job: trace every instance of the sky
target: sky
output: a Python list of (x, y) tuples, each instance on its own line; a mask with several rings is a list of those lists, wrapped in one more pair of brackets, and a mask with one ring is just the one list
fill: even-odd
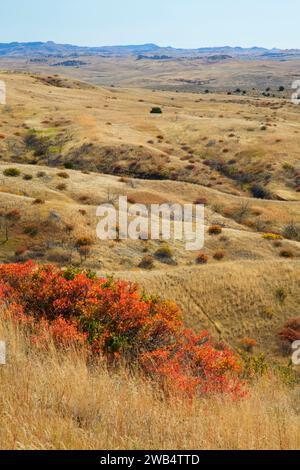
[(189, 48), (220, 46), (224, 45), (250, 47), (255, 46), (286, 48), (300, 48), (299, 20), (300, 16), (300, 0), (146, 0), (0, 0), (0, 42), (54, 41), (60, 43), (92, 46), (155, 43), (159, 45)]

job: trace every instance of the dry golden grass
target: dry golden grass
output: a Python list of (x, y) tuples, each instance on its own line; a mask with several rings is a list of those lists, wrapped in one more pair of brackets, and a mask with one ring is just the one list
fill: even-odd
[[(193, 93), (155, 92), (143, 89), (97, 88), (66, 81), (67, 88), (51, 86), (38, 77), (24, 74), (1, 73), (1, 77), (7, 84), (8, 106), (4, 107), (0, 123), (2, 138), (0, 149), (5, 158), (21, 162), (30, 160), (30, 152), (22, 147), (22, 141), (28, 129), (34, 129), (42, 135), (54, 136), (60, 133), (67, 133), (73, 138), (64, 147), (63, 153), (72, 152), (83, 144), (95, 144), (95, 154), (80, 155), (81, 165), (94, 169), (99, 163), (99, 155), (104, 145), (118, 153), (122, 144), (130, 155), (134, 150), (151, 156), (154, 166), (168, 178), (192, 181), (205, 186), (210, 186), (222, 192), (240, 195), (248, 194), (242, 185), (204, 164), (205, 160), (224, 161), (236, 160), (234, 166), (258, 177), (262, 171), (271, 174), (270, 189), (282, 199), (299, 201), (300, 193), (296, 192), (298, 164), (299, 107), (292, 105), (288, 100), (278, 99), (268, 100), (261, 98), (228, 96), (223, 94), (197, 96)], [(164, 114), (157, 116), (149, 114), (152, 106), (161, 106)], [(149, 162), (136, 158), (147, 176)], [(117, 166), (125, 168), (131, 163), (120, 158)], [(261, 129), (263, 123), (267, 129), (264, 133)]]
[[(300, 223), (300, 195), (295, 186), (299, 173), (299, 108), (284, 100), (211, 94), (178, 93), (129, 88), (93, 87), (71, 81), (65, 83), (67, 88), (51, 86), (42, 78), (26, 74), (1, 72), (0, 77), (7, 82), (8, 106), (1, 108), (0, 129), (4, 137), (0, 144), (0, 209), (18, 207), (22, 214), (21, 225), (12, 229), (8, 243), (0, 244), (0, 262), (23, 261), (31, 257), (43, 262), (56, 260), (60, 265), (66, 263), (69, 236), (65, 227), (73, 225), (73, 239), (87, 237), (93, 240), (91, 253), (83, 265), (101, 274), (112, 273), (134, 280), (165, 297), (176, 300), (183, 308), (187, 324), (198, 329), (204, 327), (221, 332), (225, 339), (236, 342), (247, 335), (256, 339), (260, 348), (271, 354), (276, 354), (275, 333), (287, 317), (298, 315), (300, 243), (283, 239), (281, 248), (262, 238), (262, 231), (283, 233), (285, 225), (291, 222)], [(205, 227), (216, 224), (224, 226), (221, 236), (206, 236), (203, 254), (209, 258), (206, 266), (195, 266), (196, 253), (186, 251), (183, 243), (170, 241), (170, 246), (178, 267), (167, 265), (156, 260), (152, 272), (146, 272), (138, 267), (145, 256), (153, 256), (162, 244), (155, 241), (146, 242), (130, 240), (119, 243), (98, 241), (95, 236), (97, 223), (96, 208), (101, 203), (115, 201), (119, 195), (128, 195), (132, 202), (150, 203), (167, 201), (182, 203), (206, 199)], [(249, 189), (203, 163), (205, 159), (236, 161), (233, 165), (258, 175), (266, 170), (271, 173), (270, 189), (283, 200), (259, 200), (250, 197)], [(66, 133), (73, 137), (63, 148), (59, 169), (45, 166), (45, 157), (36, 166), (28, 164), (33, 157), (32, 152), (22, 147), (22, 142), (30, 129), (35, 129), (38, 135), (53, 136)], [(65, 180), (59, 177), (65, 157), (84, 144), (93, 144), (93, 151), (78, 155), (84, 171), (63, 169), (70, 177)], [(115, 157), (121, 168), (130, 172), (127, 178), (101, 174), (97, 165), (100, 160), (105, 163)], [(147, 179), (147, 171), (157, 165), (165, 180), (131, 179), (131, 163), (141, 165)], [(13, 179), (3, 176), (3, 169), (14, 166), (20, 169), (22, 176)], [(34, 238), (24, 234), (23, 227), (31, 224), (40, 226), (39, 232)], [(286, 261), (280, 258), (280, 250), (290, 250), (295, 258)], [(284, 302), (278, 302), (276, 288), (284, 288), (287, 294)], [(161, 106), (164, 114), (155, 116), (148, 111), (154, 106)], [(59, 215), (60, 221), (49, 223), (49, 214), (54, 211)], [(240, 219), (234, 214), (242, 208), (247, 206), (246, 215)], [(214, 254), (221, 251), (226, 255), (221, 261), (215, 260)], [(72, 261), (78, 266), (81, 260), (75, 251)], [(23, 180), (24, 174), (32, 174), (33, 180)], [(171, 175), (179, 176), (182, 181), (171, 181)], [(26, 255), (17, 257), (15, 253), (24, 249)], [(262, 124), (268, 124), (267, 131), (260, 131)], [(57, 189), (62, 182), (67, 186), (62, 190)], [(33, 204), (38, 197), (44, 204)], [(103, 148), (111, 150), (107, 156)], [(36, 176), (42, 170), (44, 177)], [(266, 316), (265, 310), (273, 313)]]
[[(220, 331), (225, 339), (236, 344), (242, 337), (249, 336), (257, 340), (259, 348), (273, 356), (277, 356), (276, 333), (286, 319), (299, 314), (299, 268), (300, 246), (296, 241), (281, 240), (281, 247), (274, 246), (273, 242), (263, 238), (262, 234), (215, 211), (213, 206), (221, 203), (227, 208), (247, 201), (252, 213), (263, 211), (270, 217), (274, 216), (274, 223), (280, 230), (290, 219), (298, 220), (300, 215), (299, 203), (293, 202), (252, 200), (222, 193), (210, 188), (204, 188), (188, 183), (166, 181), (122, 180), (118, 177), (94, 173), (87, 174), (73, 170), (65, 170), (68, 175), (66, 191), (62, 192), (55, 188), (62, 179), (57, 175), (58, 169), (18, 164), (14, 164), (21, 172), (21, 176), (16, 178), (2, 177), (2, 191), (0, 195), (0, 206), (6, 208), (18, 207), (22, 215), (21, 227), (15, 227), (8, 243), (0, 245), (0, 259), (4, 262), (24, 261), (32, 256), (43, 262), (54, 261), (61, 265), (67, 264), (69, 236), (65, 228), (69, 225), (73, 226), (72, 239), (87, 237), (93, 240), (91, 254), (83, 266), (95, 270), (101, 275), (112, 273), (119, 277), (136, 281), (148, 290), (174, 300), (182, 307), (187, 325), (197, 329), (208, 328), (214, 333)], [(118, 195), (128, 195), (135, 202), (149, 203), (168, 201), (181, 203), (195, 201), (200, 194), (209, 201), (205, 214), (206, 234), (203, 252), (209, 258), (206, 266), (196, 266), (197, 252), (187, 252), (183, 242), (169, 242), (177, 264), (177, 268), (155, 260), (153, 271), (148, 272), (138, 267), (146, 254), (153, 257), (162, 244), (156, 241), (127, 240), (119, 243), (99, 241), (96, 237), (96, 208), (99, 203), (117, 200)], [(208, 235), (208, 227), (214, 223), (225, 225), (220, 236)], [(33, 238), (23, 233), (22, 227), (33, 224), (39, 228), (39, 234)], [(280, 250), (290, 250), (296, 256), (292, 259), (286, 260), (280, 258)], [(287, 294), (283, 303), (277, 299), (275, 291), (282, 287)], [(60, 221), (49, 223), (49, 214), (54, 211), (60, 216)], [(219, 251), (226, 253), (222, 261), (214, 260), (214, 254)], [(25, 256), (15, 257), (15, 251), (27, 248)], [(22, 174), (33, 174), (33, 179), (29, 181), (22, 180)], [(43, 199), (45, 204), (33, 204), (35, 198)], [(0, 174), (6, 168), (12, 164), (0, 164)], [(74, 252), (73, 262), (79, 264), (78, 254)], [(42, 178), (36, 176), (41, 170), (47, 175)], [(264, 313), (266, 309), (273, 312), (271, 316)]]
[[(82, 67), (69, 67), (57, 66), (57, 58), (44, 57), (46, 63), (34, 63), (25, 58), (0, 57), (0, 68), (7, 70), (20, 70), (48, 75), (59, 74), (94, 84), (109, 86), (113, 84), (117, 86), (144, 87), (152, 89), (167, 89), (184, 91), (203, 92), (206, 88), (226, 91), (232, 91), (239, 87), (243, 90), (247, 90), (247, 94), (260, 95), (262, 91), (265, 91), (266, 85), (271, 86), (273, 92), (278, 96), (278, 85), (285, 85), (286, 89), (284, 96), (288, 96), (290, 85), (290, 77), (297, 75), (299, 68), (299, 59), (292, 58), (287, 54), (283, 61), (263, 60), (241, 60), (234, 57), (230, 60), (212, 62), (208, 62), (204, 55), (200, 61), (188, 55), (184, 59), (176, 60), (176, 55), (170, 60), (166, 61), (156, 60), (136, 60), (135, 56), (100, 57), (82, 56), (82, 60), (87, 64)], [(167, 55), (173, 54), (168, 50)], [(256, 89), (253, 94), (252, 87)]]
[(123, 370), (110, 374), (102, 363), (87, 366), (84, 352), (59, 352), (52, 346), (47, 354), (40, 352), (31, 346), (22, 332), (9, 322), (0, 322), (0, 337), (8, 343), (8, 364), (0, 367), (0, 449), (25, 449), (68, 449), (109, 450), (128, 449), (176, 449), (180, 450), (197, 449), (275, 449), (286, 450), (300, 448), (299, 399), (299, 389), (291, 389), (284, 386), (275, 379), (265, 377), (250, 387), (249, 397), (235, 403), (228, 398), (198, 398), (193, 403), (176, 399), (166, 400), (137, 374), (130, 376)]
[[(257, 340), (259, 347), (269, 356), (278, 356), (278, 349), (276, 340), (278, 331), (286, 319), (299, 315), (299, 305), (298, 300), (300, 293), (299, 279), (300, 275), (300, 266), (298, 261), (284, 261), (280, 260), (258, 261), (244, 259), (243, 262), (223, 262), (219, 264), (178, 268), (165, 272), (158, 270), (143, 273), (143, 277), (134, 272), (118, 273), (118, 275), (130, 280), (137, 281), (148, 291), (155, 293), (159, 292), (164, 298), (172, 298), (183, 309), (185, 321), (188, 326), (199, 330), (205, 328), (209, 330), (214, 334), (220, 334), (223, 338), (236, 346), (238, 341), (246, 335)], [(287, 295), (283, 302), (277, 298), (278, 289), (282, 289)], [(265, 315), (266, 310), (271, 311), (273, 315)]]
[[(241, 338), (250, 337), (258, 342), (257, 350), (281, 361), (276, 343), (276, 332), (287, 318), (299, 315), (300, 242), (283, 240), (281, 248), (262, 238), (263, 225), (270, 231), (282, 231), (288, 222), (300, 223), (300, 193), (296, 191), (300, 173), (299, 160), (299, 108), (280, 98), (268, 99), (217, 94), (202, 95), (140, 89), (98, 88), (70, 81), (62, 88), (49, 85), (43, 77), (1, 72), (0, 77), (7, 83), (8, 105), (1, 109), (0, 209), (11, 209), (17, 206), (22, 215), (21, 223), (12, 229), (7, 243), (0, 244), (0, 262), (21, 261), (14, 252), (24, 248), (26, 256), (45, 262), (51, 258), (63, 265), (70, 237), (66, 227), (72, 225), (72, 238), (89, 237), (93, 242), (91, 255), (84, 265), (102, 274), (113, 273), (120, 277), (139, 282), (147, 290), (175, 300), (183, 309), (186, 325), (198, 330), (206, 328), (235, 347)], [(130, 376), (123, 370), (111, 374), (102, 363), (87, 366), (84, 352), (59, 352), (53, 347), (45, 354), (31, 347), (24, 335), (11, 324), (0, 323), (0, 338), (8, 341), (8, 364), (0, 367), (0, 449), (296, 449), (300, 447), (299, 391), (285, 387), (274, 378), (263, 378), (252, 386), (248, 398), (238, 402), (223, 398), (196, 399), (193, 403), (166, 399), (136, 373)], [(156, 260), (152, 272), (137, 268), (144, 256), (153, 256), (161, 244), (155, 241), (96, 242), (96, 208), (100, 203), (115, 201), (118, 195), (128, 195), (132, 202), (150, 203), (167, 201), (181, 203), (206, 198), (206, 232), (209, 225), (219, 224), (224, 227), (220, 236), (207, 236), (203, 251), (208, 260), (207, 265), (195, 266), (196, 253), (187, 252), (181, 242), (169, 243), (178, 267), (163, 264)], [(77, 155), (76, 167), (86, 171), (62, 170), (70, 176), (65, 180), (58, 176), (59, 169), (46, 167), (46, 158), (39, 160), (39, 166), (29, 165), (34, 153), (23, 145), (29, 129), (35, 129), (37, 135), (52, 137), (62, 134), (72, 137), (64, 146), (55, 165), (62, 168), (66, 158), (73, 157), (83, 144), (93, 144)], [(258, 176), (266, 170), (271, 178), (269, 188), (279, 200), (258, 200), (251, 198), (249, 188), (209, 166), (209, 160), (222, 161)], [(120, 81), (138, 85), (146, 74), (150, 74), (147, 84), (163, 84), (157, 75), (162, 64), (138, 63), (140, 78), (132, 75), (132, 63), (121, 63)], [(136, 165), (146, 178), (154, 169), (165, 179), (157, 181), (122, 178), (101, 174), (112, 169), (115, 157), (119, 171), (132, 176)], [(209, 67), (210, 72), (230, 82), (235, 64)], [(165, 77), (174, 87), (184, 71), (173, 61)], [(14, 166), (20, 169), (22, 175), (13, 179), (3, 176), (3, 169)], [(26, 225), (39, 226), (39, 232), (34, 238), (23, 233)], [(294, 259), (286, 260), (279, 257), (280, 249), (293, 251)], [(116, 75), (103, 60), (107, 83)], [(234, 215), (241, 206), (247, 206), (246, 216), (240, 220)], [(150, 115), (152, 106), (162, 106), (163, 115)], [(225, 258), (218, 262), (212, 256), (222, 250)], [(199, 70), (184, 72), (196, 80)], [(49, 221), (49, 215), (55, 211), (60, 220)], [(24, 174), (32, 174), (33, 180), (23, 180)], [(273, 64), (275, 77), (281, 65)], [(280, 300), (277, 294), (278, 289), (285, 294)], [(255, 74), (261, 65), (253, 64)], [(239, 61), (238, 70), (247, 66)], [(44, 204), (34, 204), (40, 198)]]

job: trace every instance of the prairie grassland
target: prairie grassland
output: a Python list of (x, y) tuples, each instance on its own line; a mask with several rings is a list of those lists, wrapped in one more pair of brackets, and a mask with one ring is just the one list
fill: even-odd
[[(268, 183), (269, 189), (283, 200), (299, 201), (298, 182), (298, 159), (299, 107), (292, 105), (289, 100), (278, 98), (271, 99), (217, 94), (174, 93), (158, 91), (154, 93), (144, 89), (101, 88), (70, 80), (39, 76), (2, 72), (0, 76), (7, 86), (7, 105), (1, 111), (0, 151), (4, 159), (24, 163), (34, 160), (40, 164), (48, 162), (45, 154), (33, 159), (32, 150), (24, 145), (24, 140), (30, 131), (34, 131), (38, 137), (66, 137), (62, 151), (52, 156), (52, 164), (61, 165), (70, 160), (80, 169), (99, 171), (107, 173), (122, 172), (133, 175), (152, 175), (157, 178), (192, 182), (227, 193), (247, 196), (250, 192), (244, 187), (240, 172), (255, 180), (260, 178)], [(163, 109), (163, 115), (150, 115), (150, 109), (157, 105)]]
[(114, 373), (108, 371), (102, 363), (88, 367), (84, 351), (59, 352), (52, 346), (46, 354), (34, 348), (23, 333), (8, 321), (0, 324), (0, 336), (8, 342), (7, 366), (0, 366), (0, 401), (1, 405), (0, 422), (0, 448), (21, 450), (70, 449), (176, 449), (180, 450), (191, 449), (275, 449), (281, 450), (298, 449), (300, 445), (299, 402), (299, 389), (288, 388), (271, 376), (266, 376), (253, 384), (250, 388), (248, 397), (235, 402), (228, 398), (198, 398), (191, 402), (172, 398), (166, 399), (137, 373), (129, 376), (125, 369)]
[[(238, 60), (234, 57), (230, 60), (210, 62), (206, 60), (205, 56), (200, 60), (196, 60), (192, 57), (179, 58), (165, 61), (157, 60), (136, 60), (136, 57), (130, 55), (121, 57), (103, 57), (81, 56), (86, 65), (82, 67), (68, 67), (58, 66), (55, 58), (45, 58), (45, 63), (34, 63), (26, 58), (0, 57), (0, 69), (32, 72), (47, 75), (58, 74), (104, 86), (112, 85), (126, 87), (146, 87), (152, 89), (204, 92), (206, 89), (226, 92), (233, 91), (238, 87), (253, 95), (253, 86), (256, 95), (270, 87), (270, 92), (277, 95), (279, 85), (284, 85), (286, 89), (285, 95), (288, 95), (291, 84), (291, 77), (297, 76), (299, 68), (299, 58), (290, 60), (289, 54), (285, 57), (285, 61), (261, 60)], [(171, 51), (167, 51), (168, 56)]]
[[(82, 266), (96, 271), (101, 275), (110, 274), (137, 282), (151, 292), (176, 301), (182, 308), (187, 326), (199, 329), (205, 328), (235, 344), (243, 337), (248, 336), (256, 339), (259, 349), (272, 356), (277, 354), (276, 334), (287, 318), (299, 315), (300, 279), (300, 247), (297, 241), (281, 240), (278, 248), (273, 242), (264, 239), (261, 233), (215, 211), (213, 203), (232, 207), (244, 200), (252, 211), (266, 211), (268, 217), (273, 217), (274, 226), (281, 230), (291, 219), (300, 220), (300, 208), (298, 203), (292, 202), (254, 200), (227, 195), (210, 188), (200, 188), (196, 185), (183, 182), (134, 180), (133, 188), (131, 182), (114, 176), (93, 173), (87, 174), (73, 170), (64, 170), (68, 178), (60, 178), (58, 169), (40, 166), (13, 164), (22, 174), (17, 178), (1, 177), (0, 203), (3, 208), (10, 209), (17, 207), (21, 214), (21, 220), (11, 231), (8, 242), (0, 245), (0, 255), (2, 262), (18, 262), (33, 258), (44, 262), (54, 262), (63, 266), (68, 264), (69, 241), (68, 227), (73, 226), (72, 238), (76, 240), (86, 236), (93, 241), (89, 257)], [(209, 201), (205, 213), (205, 245), (203, 251), (210, 261), (205, 265), (197, 266), (195, 262), (197, 252), (187, 252), (183, 242), (170, 241), (169, 246), (176, 262), (175, 266), (163, 263), (154, 258), (156, 251), (164, 245), (157, 241), (126, 240), (121, 242), (101, 241), (96, 238), (96, 209), (99, 204), (116, 198), (120, 195), (127, 195), (132, 202), (150, 203), (168, 201), (183, 203), (193, 201), (200, 195)], [(154, 266), (151, 271), (139, 269), (139, 264), (145, 255), (153, 257)], [(208, 236), (208, 227), (214, 223), (219, 223), (223, 227), (221, 236)], [(294, 258), (286, 260), (280, 257), (280, 249), (288, 249), (294, 254)], [(37, 230), (34, 237), (23, 232), (29, 227)], [(214, 260), (214, 254), (219, 252), (225, 256), (221, 261)], [(64, 191), (57, 190), (57, 185), (63, 181), (67, 185)], [(60, 218), (54, 223), (48, 216), (54, 212)], [(75, 264), (80, 265), (76, 251), (72, 259)], [(0, 164), (1, 173), (12, 164)], [(277, 294), (280, 289), (284, 291), (284, 299), (279, 299)], [(26, 182), (22, 176), (31, 173), (32, 179)], [(43, 204), (35, 204), (36, 198), (42, 199)], [(20, 256), (18, 250), (25, 251)], [(42, 171), (43, 177), (37, 176)]]
[[(130, 280), (138, 281), (146, 290), (155, 293), (159, 292), (165, 298), (172, 298), (182, 309), (185, 315), (185, 321), (188, 326), (197, 329), (205, 328), (231, 342), (240, 339), (245, 336), (256, 338), (260, 347), (271, 356), (278, 352), (277, 333), (285, 320), (294, 316), (299, 316), (300, 279), (300, 264), (296, 261), (253, 261), (245, 260), (241, 263), (237, 262), (220, 263), (213, 266), (206, 265), (200, 267), (179, 268), (166, 272), (156, 270), (146, 273), (141, 277), (136, 273), (118, 273), (118, 275)], [(279, 289), (285, 293), (286, 297), (283, 301), (278, 298)]]
[[(260, 349), (272, 355), (277, 354), (276, 337), (278, 329), (287, 318), (299, 315), (299, 293), (300, 225), (299, 108), (282, 97), (273, 98), (205, 93), (177, 93), (136, 88), (98, 87), (62, 77), (0, 72), (0, 76), (7, 84), (7, 106), (1, 107), (0, 126), (0, 210), (8, 211), (17, 207), (22, 218), (9, 229), (9, 239), (5, 242), (2, 228), (0, 235), (0, 262), (21, 262), (32, 259), (45, 263), (50, 261), (62, 266), (70, 264), (91, 269), (102, 275), (111, 274), (136, 281), (163, 297), (176, 300), (183, 309), (187, 325), (200, 329), (204, 327), (234, 343), (247, 335), (255, 339)], [(163, 263), (155, 255), (162, 243), (156, 241), (128, 240), (121, 242), (103, 242), (96, 239), (96, 207), (102, 203), (115, 201), (119, 195), (127, 195), (131, 201), (147, 204), (166, 201), (180, 203), (204, 200), (206, 237), (203, 252), (207, 265), (196, 265), (197, 253), (187, 252), (182, 242), (170, 241), (169, 246), (173, 256), (172, 264)], [(273, 199), (258, 199), (251, 196), (251, 183), (257, 179), (262, 187), (272, 191)], [(264, 232), (285, 233), (287, 225), (292, 225), (294, 234), (276, 242), (262, 238)], [(74, 247), (77, 241), (86, 238), (91, 242), (87, 259), (81, 259)], [(207, 229), (214, 224), (222, 226), (222, 235), (210, 236)], [(143, 258), (148, 256), (153, 260), (151, 272), (140, 268)], [(4, 176), (3, 171), (12, 166), (20, 171), (19, 177)], [(164, 112), (160, 115), (151, 115), (150, 109), (159, 105)], [(240, 179), (240, 173), (255, 179), (247, 183)], [(283, 260), (282, 252), (292, 257)], [(278, 290), (284, 294), (279, 299)]]
[[(9, 220), (7, 238), (1, 226), (0, 262), (23, 262), (29, 259), (92, 269), (101, 275), (110, 274), (137, 282), (149, 291), (175, 301), (182, 307), (186, 325), (199, 331), (205, 328), (234, 347), (247, 336), (258, 342), (254, 352), (263, 352), (282, 363), (289, 361), (278, 353), (277, 334), (286, 319), (299, 315), (300, 283), (300, 249), (298, 233), (300, 220), (299, 109), (282, 98), (269, 99), (246, 96), (161, 92), (139, 89), (99, 88), (72, 80), (15, 73), (0, 73), (7, 86), (9, 103), (0, 110), (0, 205), (2, 222)], [(46, 354), (32, 347), (23, 333), (10, 324), (0, 322), (0, 338), (8, 341), (8, 364), (0, 367), (0, 449), (19, 449), (295, 449), (300, 447), (299, 418), (299, 390), (286, 387), (272, 376), (263, 377), (250, 387), (249, 397), (234, 403), (228, 398), (197, 398), (194, 403), (165, 398), (139, 375), (120, 370), (114, 374), (101, 363), (87, 365), (85, 353), (76, 351), (63, 353), (52, 347)], [(163, 246), (159, 241), (128, 240), (103, 242), (96, 239), (96, 207), (103, 202), (115, 202), (119, 195), (127, 195), (132, 203), (174, 202), (181, 203), (204, 200), (206, 240), (202, 255), (208, 264), (196, 265), (196, 253), (187, 252), (181, 242), (170, 241), (167, 248), (172, 255), (172, 264), (166, 264), (156, 257), (157, 250)], [(251, 185), (257, 182), (272, 193), (272, 199), (251, 198)], [(279, 240), (264, 239), (263, 232), (279, 232), (284, 235), (288, 223), (295, 233)], [(88, 241), (89, 255), (80, 259), (75, 248)], [(154, 262), (151, 270), (141, 269), (139, 265), (146, 255)], [(219, 224), (220, 235), (209, 235), (209, 226)], [(6, 216), (15, 208), (18, 212), (17, 224)], [(153, 106), (160, 106), (164, 113), (156, 116), (149, 113)], [(19, 170), (14, 177), (3, 174), (10, 167)], [(284, 259), (281, 255), (282, 250), (291, 257)], [(246, 182), (242, 179), (250, 175), (253, 180)]]

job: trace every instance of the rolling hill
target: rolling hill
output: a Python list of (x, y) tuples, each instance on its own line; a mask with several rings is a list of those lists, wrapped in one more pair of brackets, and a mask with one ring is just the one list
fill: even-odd
[[(18, 223), (10, 225), (7, 242), (3, 229), (0, 250), (1, 261), (20, 262), (29, 259), (66, 265), (71, 261), (76, 265), (138, 282), (148, 290), (177, 301), (183, 310), (186, 324), (199, 330), (204, 327), (236, 346), (243, 337), (253, 337), (258, 343), (257, 349), (281, 360), (277, 345), (277, 330), (287, 318), (298, 315), (299, 297), (299, 233), (300, 209), (298, 144), (299, 140), (299, 108), (283, 98), (274, 99), (216, 94), (179, 93), (132, 88), (99, 87), (63, 76), (2, 72), (0, 78), (6, 82), (8, 93), (6, 106), (1, 107), (0, 128), (0, 207), (6, 213), (17, 207), (20, 214)], [(200, 201), (206, 205), (204, 264), (197, 264), (197, 253), (187, 252), (182, 242), (169, 242), (167, 260), (160, 259), (157, 252), (166, 246), (164, 242), (136, 240), (103, 242), (96, 238), (96, 209), (99, 204), (116, 201), (118, 195), (127, 195), (131, 204), (136, 202), (146, 204), (165, 202), (193, 203)], [(89, 251), (83, 259), (76, 248), (76, 240), (89, 239)], [(219, 225), (222, 234), (214, 236), (209, 234), (209, 227)], [(146, 256), (152, 260), (151, 269), (144, 269), (141, 263)], [(159, 106), (163, 114), (150, 114), (151, 108)], [(264, 238), (265, 232), (279, 235), (280, 239)], [(254, 187), (265, 191), (259, 198), (255, 197)]]

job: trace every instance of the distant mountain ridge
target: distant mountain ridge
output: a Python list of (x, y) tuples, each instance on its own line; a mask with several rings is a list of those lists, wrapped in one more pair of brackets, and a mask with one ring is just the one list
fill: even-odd
[(56, 57), (76, 57), (85, 55), (106, 56), (125, 56), (129, 55), (138, 56), (149, 54), (160, 55), (172, 55), (173, 57), (184, 56), (191, 56), (209, 54), (228, 54), (232, 56), (249, 56), (260, 57), (258, 56), (280, 58), (286, 56), (300, 56), (300, 50), (294, 49), (290, 50), (268, 49), (261, 47), (256, 47), (248, 48), (224, 46), (220, 47), (204, 47), (193, 49), (175, 48), (170, 46), (166, 47), (159, 46), (153, 43), (138, 45), (120, 45), (95, 47), (79, 46), (68, 44), (58, 44), (52, 41), (46, 42), (29, 42), (25, 43), (21, 42), (4, 43), (0, 43), (0, 57), (37, 57), (41, 56)]

